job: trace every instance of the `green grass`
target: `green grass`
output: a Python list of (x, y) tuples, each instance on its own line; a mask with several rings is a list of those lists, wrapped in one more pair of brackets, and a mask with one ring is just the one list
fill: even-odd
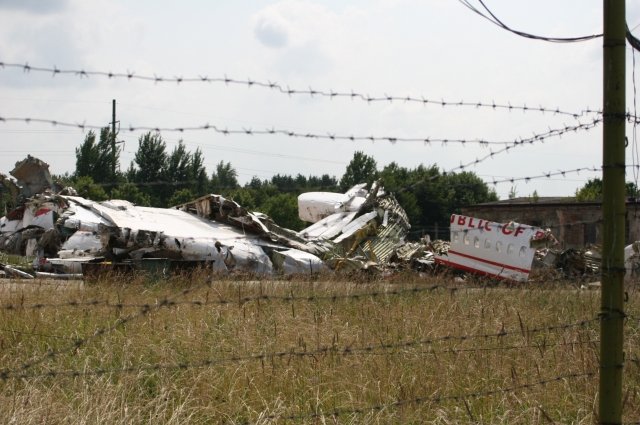
[(29, 270), (29, 271), (33, 269), (33, 263), (34, 257), (27, 257), (15, 255), (5, 254), (7, 253), (0, 252), (0, 263), (17, 267), (24, 270)]
[[(152, 284), (146, 279), (109, 279), (89, 285), (5, 284), (0, 292), (1, 304), (15, 307), (1, 309), (0, 351), (4, 371), (18, 371), (0, 383), (0, 423), (214, 424), (219, 423), (424, 423), (434, 424), (479, 423), (541, 424), (554, 423), (590, 424), (596, 422), (598, 375), (560, 378), (598, 372), (598, 321), (580, 326), (561, 326), (598, 317), (599, 291), (577, 289), (565, 283), (467, 288), (446, 278), (419, 278), (407, 275), (390, 280), (295, 279), (280, 281), (222, 278), (211, 281), (204, 276), (172, 279)], [(624, 364), (625, 422), (640, 421), (640, 375), (637, 362)], [(626, 322), (626, 359), (640, 358), (638, 319)], [(640, 295), (630, 287), (626, 311), (640, 318)], [(124, 304), (120, 307), (81, 304), (95, 300)], [(23, 364), (35, 360), (35, 365), (24, 369)], [(104, 334), (83, 339), (102, 329)], [(544, 385), (540, 382), (559, 378)]]

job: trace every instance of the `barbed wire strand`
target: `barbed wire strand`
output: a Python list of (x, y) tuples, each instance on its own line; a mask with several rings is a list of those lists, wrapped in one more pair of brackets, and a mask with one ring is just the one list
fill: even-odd
[[(451, 291), (455, 291), (463, 289), (471, 289), (475, 287), (448, 287), (441, 285), (431, 285), (433, 286), (367, 292), (352, 294), (318, 295), (302, 296), (288, 295), (280, 296), (266, 295), (248, 296), (231, 299), (219, 298), (215, 300), (192, 300), (176, 301), (170, 300), (164, 301), (167, 306), (189, 305), (196, 306), (224, 305), (243, 304), (256, 301), (304, 302), (329, 301), (335, 301), (352, 299), (357, 300), (363, 298), (374, 298), (386, 296), (396, 296), (413, 295), (428, 292), (432, 292), (438, 289), (445, 289)], [(37, 310), (50, 308), (71, 307), (85, 308), (90, 307), (106, 307), (119, 309), (126, 308), (132, 308), (149, 309), (158, 303), (128, 304), (120, 301), (116, 302), (94, 299), (95, 300), (81, 301), (73, 300), (62, 303), (38, 303), (29, 305), (13, 304), (7, 304), (0, 306), (2, 310), (16, 311), (23, 310)]]
[(33, 66), (28, 63), (16, 63), (0, 62), (0, 69), (7, 68), (21, 69), (25, 73), (38, 72), (51, 74), (52, 78), (58, 75), (70, 75), (81, 78), (88, 78), (93, 76), (111, 79), (119, 79), (149, 81), (157, 84), (164, 83), (221, 83), (227, 86), (231, 85), (244, 86), (248, 88), (257, 87), (268, 89), (278, 93), (290, 96), (301, 95), (313, 98), (326, 98), (330, 99), (343, 98), (362, 101), (369, 104), (376, 103), (390, 103), (397, 102), (439, 106), (444, 107), (471, 107), (469, 108), (529, 112), (537, 112), (545, 114), (563, 115), (575, 118), (594, 112), (599, 113), (588, 108), (580, 112), (571, 112), (558, 108), (550, 108), (541, 106), (515, 105), (510, 103), (480, 102), (451, 101), (442, 99), (426, 98), (422, 96), (400, 96), (384, 94), (375, 96), (353, 91), (320, 90), (311, 88), (305, 89), (292, 88), (287, 85), (269, 81), (261, 81), (249, 78), (245, 79), (232, 78), (227, 76), (221, 77), (209, 77), (205, 75), (194, 77), (167, 77), (159, 75), (139, 75), (132, 71), (123, 72), (95, 71), (80, 69), (61, 69), (56, 66), (51, 67)]
[(581, 124), (574, 126), (567, 126), (566, 128), (550, 130), (547, 136), (541, 137), (535, 137), (520, 140), (497, 151), (492, 151), (488, 154), (482, 157), (476, 158), (476, 160), (463, 164), (462, 163), (457, 167), (451, 168), (448, 172), (462, 171), (472, 166), (474, 166), (491, 158), (500, 153), (507, 153), (512, 149), (516, 147), (539, 142), (543, 142), (548, 138), (561, 136), (568, 132), (582, 130), (589, 130), (595, 127), (602, 120), (598, 119), (594, 119), (593, 122), (585, 124)]
[[(325, 133), (305, 133), (284, 129), (273, 128), (260, 130), (250, 128), (234, 129), (223, 128), (207, 123), (195, 126), (171, 127), (133, 126), (121, 127), (121, 131), (136, 132), (176, 132), (181, 133), (193, 131), (212, 131), (224, 135), (278, 135), (295, 138), (336, 141), (369, 142), (387, 142), (391, 143), (406, 142), (422, 143), (427, 146), (433, 144), (440, 144), (444, 146), (451, 144), (458, 144), (462, 145), (475, 144), (482, 146), (499, 145), (504, 146), (505, 151), (520, 145), (531, 144), (549, 138), (580, 130), (588, 130), (596, 126), (602, 119), (596, 118), (589, 122), (575, 124), (553, 129), (525, 138), (518, 137), (511, 141), (490, 141), (482, 139), (465, 139), (422, 137), (413, 137), (362, 135), (340, 135), (329, 132)], [(100, 130), (106, 127), (93, 124), (67, 122), (49, 119), (26, 117), (6, 117), (0, 116), (0, 123), (18, 122), (28, 124), (36, 123), (56, 126), (77, 128), (83, 131), (88, 130)]]
[(0, 328), (0, 332), (9, 333), (20, 335), (33, 336), (48, 338), (64, 339), (71, 340), (75, 340), (75, 338), (73, 337), (50, 334), (32, 332), (22, 331), (14, 329)]
[[(150, 313), (165, 307), (170, 307), (173, 299), (187, 295), (203, 286), (198, 286), (184, 289), (172, 298), (164, 298), (154, 305), (146, 304), (136, 312), (123, 317), (118, 318), (113, 324), (105, 327), (98, 328), (93, 334), (79, 338), (74, 338), (73, 343), (63, 348), (57, 349), (50, 349), (43, 355), (38, 356), (26, 361), (20, 366), (20, 370), (25, 371), (48, 360), (53, 359), (60, 355), (67, 354), (77, 350), (88, 343), (92, 341), (108, 334), (118, 329), (124, 325), (142, 317), (146, 316)], [(0, 376), (6, 371), (0, 370)]]
[(380, 411), (412, 404), (420, 404), (431, 403), (438, 404), (450, 401), (462, 401), (468, 399), (473, 399), (489, 397), (501, 394), (509, 393), (541, 386), (545, 386), (552, 383), (577, 379), (580, 378), (591, 378), (597, 376), (597, 372), (587, 372), (585, 373), (573, 373), (545, 379), (534, 382), (490, 390), (474, 392), (456, 395), (442, 396), (437, 395), (398, 400), (390, 403), (371, 405), (359, 408), (338, 408), (325, 412), (317, 412), (306, 414), (298, 414), (285, 416), (277, 414), (270, 415), (262, 418), (272, 420), (292, 420), (317, 419), (329, 417), (335, 418), (346, 415), (357, 414), (362, 414), (374, 411)]
[[(334, 346), (302, 351), (288, 350), (276, 352), (253, 354), (242, 356), (234, 356), (223, 359), (207, 359), (194, 362), (185, 362), (170, 364), (157, 364), (145, 366), (135, 366), (123, 368), (102, 368), (82, 371), (74, 370), (33, 372), (25, 371), (22, 367), (15, 370), (0, 370), (0, 380), (17, 379), (23, 379), (39, 377), (56, 377), (61, 376), (74, 377), (115, 373), (122, 374), (153, 370), (201, 368), (226, 363), (233, 363), (257, 360), (266, 360), (274, 358), (295, 357), (310, 357), (328, 354), (345, 355), (371, 353), (380, 350), (401, 349), (424, 345), (429, 345), (440, 342), (465, 341), (477, 339), (504, 338), (510, 336), (532, 335), (537, 333), (561, 331), (576, 328), (583, 328), (590, 324), (600, 322), (601, 318), (596, 318), (577, 322), (526, 329), (520, 328), (507, 331), (503, 329), (498, 332), (461, 335), (447, 335), (438, 337), (394, 343), (379, 343), (367, 346), (338, 348)], [(486, 351), (511, 350), (521, 348), (540, 348), (551, 345), (542, 343), (538, 345), (495, 347), (475, 349), (455, 349), (437, 350), (430, 354), (441, 353), (459, 353), (477, 351)], [(583, 344), (595, 342), (592, 340), (579, 343), (575, 342), (571, 344)], [(566, 342), (558, 345), (567, 345)]]
[[(279, 134), (289, 137), (323, 140), (376, 141), (387, 141), (391, 143), (402, 142), (422, 142), (426, 145), (430, 145), (434, 139), (428, 138), (409, 138), (366, 136), (344, 136), (328, 134), (298, 133), (286, 130), (253, 130), (249, 129), (237, 130), (223, 130), (209, 124), (199, 126), (170, 128), (148, 127), (128, 127), (130, 132), (136, 131), (177, 132), (211, 130), (224, 135), (236, 134), (257, 135)], [(528, 138), (519, 138), (512, 142), (493, 142), (505, 146), (497, 151), (490, 150), (489, 154), (477, 158), (473, 161), (452, 168), (442, 174), (460, 172), (475, 166), (502, 153), (508, 153), (511, 149), (536, 143), (543, 143), (546, 139), (560, 137), (569, 132), (576, 132), (580, 130), (588, 131), (596, 127), (603, 120), (595, 118), (592, 122), (576, 124), (550, 130), (544, 133), (538, 134)], [(103, 126), (69, 123), (46, 119), (32, 118), (0, 117), (0, 123), (13, 121), (29, 123), (34, 122), (48, 124), (55, 126), (60, 125), (79, 128), (83, 130), (88, 129), (99, 129)], [(437, 139), (444, 146), (450, 143), (460, 143), (463, 147), (467, 143), (478, 143), (487, 146), (489, 142), (483, 140), (445, 139)], [(433, 180), (441, 176), (430, 176), (406, 188), (411, 188), (429, 179)]]

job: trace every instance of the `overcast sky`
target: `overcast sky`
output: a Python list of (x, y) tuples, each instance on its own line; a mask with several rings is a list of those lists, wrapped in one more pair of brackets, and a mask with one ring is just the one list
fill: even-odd
[[(277, 83), (292, 89), (405, 97), (420, 99), (550, 108), (577, 113), (602, 107), (602, 39), (572, 44), (556, 44), (522, 38), (496, 27), (453, 0), (260, 1), (58, 0), (0, 0), (0, 62), (92, 71), (123, 72), (162, 77), (219, 77)], [(41, 73), (6, 67), (0, 70), (0, 117), (27, 117), (106, 126), (111, 120), (111, 101), (116, 99), (124, 149), (120, 168), (129, 168), (141, 132), (124, 131), (131, 126), (175, 128), (208, 124), (231, 130), (281, 129), (304, 134), (508, 142), (557, 129), (590, 122), (595, 115), (570, 116), (532, 111), (436, 105), (413, 102), (369, 102), (347, 98), (284, 94), (267, 88), (218, 83), (172, 83)], [(339, 178), (357, 149), (374, 157), (380, 168), (393, 161), (405, 167), (434, 164), (446, 171), (484, 157), (501, 145), (373, 141), (345, 141), (290, 137), (286, 135), (224, 135), (210, 131), (162, 132), (170, 152), (181, 138), (190, 150), (202, 149), (209, 174), (220, 160), (231, 162), (243, 183), (255, 176), (264, 179), (276, 174), (333, 175)], [(500, 153), (467, 168), (489, 182), (602, 165), (602, 125)], [(515, 29), (546, 36), (570, 37), (602, 33), (602, 0), (525, 1), (485, 0), (496, 16)], [(48, 162), (53, 173), (74, 172), (76, 150), (86, 135), (80, 130), (33, 123), (0, 122), (0, 172), (7, 173), (29, 153)], [(572, 196), (577, 188), (600, 172), (583, 172), (495, 185), (500, 198), (506, 198), (513, 186), (518, 196)], [(628, 1), (627, 22), (640, 35), (640, 2)], [(627, 48), (627, 106), (633, 113), (632, 50)], [(627, 164), (632, 164), (632, 128), (628, 126)], [(629, 170), (627, 180), (636, 179)]]

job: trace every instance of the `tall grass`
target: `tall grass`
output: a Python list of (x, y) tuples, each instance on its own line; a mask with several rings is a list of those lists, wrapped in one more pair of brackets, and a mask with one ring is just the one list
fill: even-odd
[[(9, 374), (0, 384), (0, 422), (20, 424), (65, 423), (77, 424), (335, 423), (497, 423), (536, 424), (559, 423), (590, 424), (596, 422), (598, 354), (599, 291), (578, 289), (563, 283), (516, 286), (468, 287), (445, 278), (421, 278), (410, 275), (390, 280), (295, 279), (280, 281), (194, 276), (155, 282), (142, 278), (115, 278), (88, 285), (4, 285), (0, 292), (2, 308), (0, 338), (2, 369)], [(639, 364), (628, 361), (625, 365), (625, 421), (640, 421)], [(630, 319), (625, 327), (627, 360), (640, 357), (638, 320)], [(640, 296), (630, 287), (627, 311), (640, 317)], [(81, 304), (106, 300), (121, 307)], [(179, 295), (186, 287), (192, 290), (187, 295)], [(121, 326), (117, 319), (129, 317)]]

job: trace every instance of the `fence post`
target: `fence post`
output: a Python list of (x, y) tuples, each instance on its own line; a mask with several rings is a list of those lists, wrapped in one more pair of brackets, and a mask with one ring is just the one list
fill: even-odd
[(625, 196), (625, 47), (626, 26), (625, 13), (625, 0), (603, 0), (603, 126), (603, 245), (601, 286), (600, 365), (599, 394), (599, 424), (622, 424), (623, 335), (624, 308), (623, 304), (624, 286)]

